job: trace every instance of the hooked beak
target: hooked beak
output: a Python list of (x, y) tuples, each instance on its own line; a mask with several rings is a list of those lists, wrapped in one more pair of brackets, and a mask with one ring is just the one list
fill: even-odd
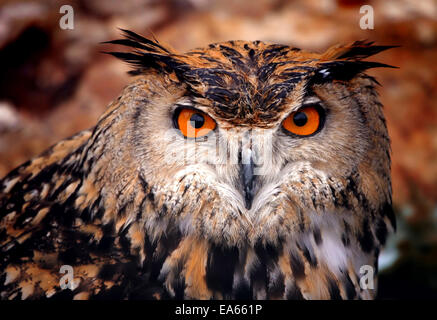
[(253, 160), (252, 149), (248, 148), (241, 151), (241, 159), (240, 176), (244, 192), (245, 204), (246, 209), (250, 210), (254, 196), (254, 179), (255, 181), (254, 169), (255, 165)]

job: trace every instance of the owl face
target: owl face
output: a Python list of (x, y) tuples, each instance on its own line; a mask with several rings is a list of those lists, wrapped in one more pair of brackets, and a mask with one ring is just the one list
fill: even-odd
[[(363, 72), (369, 68), (387, 66), (362, 60), (387, 48), (363, 42), (333, 47), (320, 54), (306, 52), (287, 46), (259, 42), (229, 41), (180, 54), (129, 31), (124, 31), (126, 38), (111, 42), (135, 48), (133, 52), (116, 52), (112, 54), (134, 65), (132, 73), (138, 76), (107, 109), (94, 128), (59, 142), (41, 155), (16, 168), (0, 182), (0, 249), (2, 253), (0, 264), (0, 298), (68, 297), (77, 298), (198, 298), (291, 299), (370, 298), (375, 296), (375, 289), (362, 287), (360, 278), (362, 267), (376, 271), (378, 254), (395, 225), (391, 199), (389, 139), (381, 106), (375, 90), (376, 80)], [(72, 265), (79, 286), (67, 292), (59, 286), (59, 266)]]
[[(293, 48), (256, 42), (237, 42), (233, 41), (191, 51), (184, 55), (174, 55), (170, 64), (167, 60), (156, 68), (161, 72), (141, 76), (137, 88), (147, 88), (141, 95), (141, 99), (129, 100), (137, 122), (132, 137), (138, 164), (165, 210), (165, 218), (149, 223), (151, 234), (172, 225), (183, 233), (206, 238), (214, 242), (240, 246), (259, 242), (276, 243), (308, 229), (316, 229), (321, 214), (330, 214), (352, 208), (338, 208), (335, 192), (341, 193), (350, 177), (362, 166), (379, 161), (385, 166), (387, 150), (380, 150), (384, 155), (382, 159), (374, 159), (374, 148), (382, 148), (370, 138), (384, 124), (372, 122), (365, 113), (371, 111), (363, 107), (359, 96), (364, 88), (373, 87), (373, 80), (359, 72), (374, 65), (359, 61), (341, 60), (342, 51), (318, 55), (302, 52)], [(334, 64), (333, 57), (339, 58)]]

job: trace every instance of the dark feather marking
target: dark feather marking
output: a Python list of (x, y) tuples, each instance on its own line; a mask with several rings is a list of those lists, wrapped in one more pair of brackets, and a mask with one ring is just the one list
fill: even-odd
[(315, 71), (314, 75), (310, 77), (310, 81), (311, 85), (316, 84), (320, 84), (333, 81), (334, 80), (349, 81), (358, 74), (368, 69), (373, 68), (383, 67), (390, 68), (396, 68), (396, 67), (381, 63), (376, 62), (364, 61), (358, 61), (345, 60), (341, 61), (335, 61), (331, 62), (321, 63), (317, 71)]
[(345, 276), (345, 280), (343, 283), (344, 285), (347, 298), (348, 299), (354, 299), (356, 296), (356, 289), (352, 281), (347, 273), (348, 272), (343, 272)]
[(330, 294), (330, 298), (333, 300), (342, 300), (342, 298), (340, 294), (340, 291), (337, 284), (333, 279), (329, 278), (327, 279), (328, 283), (328, 290)]
[(387, 227), (383, 219), (378, 218), (376, 221), (376, 226), (375, 233), (377, 238), (379, 242), (382, 246), (385, 245), (388, 233)]
[(373, 218), (375, 216), (375, 212), (371, 207), (370, 203), (366, 196), (358, 187), (359, 183), (360, 185), (361, 178), (358, 172), (354, 171), (347, 179), (347, 185), (345, 189), (346, 192), (352, 193), (353, 196), (357, 199), (359, 203), (359, 207), (365, 212), (366, 212), (370, 213)]
[[(76, 243), (70, 243), (68, 244), (64, 242), (64, 245), (70, 246), (66, 249), (59, 252), (58, 258), (59, 262), (62, 262), (62, 264), (71, 265), (75, 265), (79, 263), (84, 263), (91, 262), (91, 259), (88, 253), (87, 247), (83, 245), (84, 244), (79, 245)], [(78, 238), (78, 235), (71, 235), (75, 238)]]
[(6, 229), (0, 229), (0, 243), (6, 240), (7, 238), (7, 234)]
[(1, 185), (1, 191), (3, 192), (5, 185), (3, 184), (5, 181), (12, 180), (12, 179), (17, 177), (20, 176), (20, 175), (24, 168), (28, 167), (31, 163), (31, 160), (29, 160), (24, 163), (11, 171), (1, 180), (2, 184)]
[(368, 218), (364, 218), (362, 225), (361, 233), (357, 236), (360, 245), (364, 252), (369, 253), (375, 248), (375, 245), (373, 236), (369, 223)]
[(51, 300), (57, 300), (62, 301), (73, 300), (73, 298), (76, 293), (75, 291), (69, 290), (63, 290), (56, 292), (51, 298)]
[(97, 199), (90, 205), (84, 208), (84, 209), (80, 214), (79, 216), (83, 222), (88, 223), (92, 221), (94, 219), (99, 219), (103, 216), (104, 210), (101, 206), (101, 201), (102, 197), (100, 194)]
[(350, 227), (348, 223), (344, 220), (343, 219), (344, 229), (344, 233), (342, 235), (342, 242), (345, 247), (349, 246), (350, 244)]
[(309, 262), (310, 266), (314, 268), (317, 267), (318, 262), (316, 256), (310, 252), (310, 251), (306, 245), (303, 245), (301, 249), (304, 256), (307, 261)]
[(236, 300), (252, 300), (253, 298), (252, 293), (252, 289), (251, 287), (246, 281), (242, 280), (234, 287), (233, 292), (233, 298)]
[(281, 272), (274, 281), (270, 280), (269, 282), (268, 289), (267, 293), (268, 293), (267, 297), (283, 297), (285, 292), (285, 284), (284, 282), (285, 278), (284, 276)]
[(255, 50), (252, 48), (251, 48), (248, 53), (249, 56), (251, 60), (254, 60), (255, 56)]
[(283, 283), (277, 283), (273, 284), (271, 288), (268, 288), (267, 285), (270, 281), (269, 280), (269, 270), (273, 270), (278, 261), (279, 254), (282, 250), (281, 246), (277, 247), (269, 244), (264, 245), (258, 242), (255, 246), (255, 252), (258, 258), (259, 263), (255, 265), (252, 271), (250, 276), (252, 283), (259, 285), (261, 284), (265, 286), (267, 293), (277, 294), (282, 295), (284, 290)]
[(290, 254), (290, 264), (293, 274), (294, 278), (298, 280), (304, 278), (305, 276), (305, 269), (304, 264), (301, 259), (298, 253), (292, 252)]
[(285, 298), (288, 300), (304, 300), (304, 298), (299, 287), (298, 287), (296, 283), (293, 284), (293, 285), (288, 288)]
[[(313, 72), (315, 71), (315, 67), (312, 67), (303, 65), (299, 65), (289, 68), (285, 69), (284, 72), (286, 74), (291, 73), (295, 73), (303, 75), (301, 76), (308, 74), (309, 72)], [(302, 70), (306, 72), (307, 73), (299, 72), (295, 72), (298, 71), (302, 71)], [(302, 63), (301, 61), (300, 63)]]
[(315, 228), (313, 232), (314, 240), (316, 244), (316, 245), (320, 245), (322, 243), (322, 239), (320, 229), (316, 228)]
[(262, 54), (264, 58), (269, 60), (281, 55), (284, 51), (289, 49), (289, 47), (284, 45), (271, 45), (270, 48), (263, 51)]
[[(143, 269), (149, 276), (149, 282), (161, 285), (164, 279), (160, 273), (164, 263), (169, 254), (175, 250), (181, 241), (182, 237), (178, 229), (163, 236), (155, 242), (151, 242), (149, 237), (146, 236), (145, 241), (145, 249), (146, 257)], [(182, 277), (178, 277), (172, 284), (175, 294), (175, 299), (182, 299), (184, 294), (185, 286), (185, 281)], [(179, 261), (176, 266), (176, 274), (182, 274), (183, 266), (184, 268), (182, 261)], [(160, 248), (165, 250), (161, 252), (157, 252), (158, 242), (160, 243)]]
[(238, 92), (234, 92), (230, 90), (218, 87), (213, 87), (215, 88), (209, 88), (206, 93), (206, 97), (217, 102), (221, 104), (227, 104), (231, 101), (233, 101), (237, 100), (240, 95)]
[(382, 215), (387, 217), (389, 220), (394, 230), (396, 230), (396, 219), (392, 205), (390, 203), (386, 202), (382, 207), (381, 212), (382, 210)]
[(208, 287), (213, 290), (221, 292), (226, 295), (230, 294), (232, 292), (233, 278), (235, 267), (238, 261), (239, 253), (237, 247), (226, 248), (212, 244), (210, 250), (209, 250), (206, 268), (206, 282)]
[(243, 58), (243, 57), (240, 52), (230, 47), (223, 45), (219, 45), (219, 47), (222, 52), (225, 56), (229, 58), (232, 57), (239, 58)]
[[(94, 128), (90, 138), (84, 143), (83, 148), (83, 154), (88, 155), (95, 153), (89, 151), (95, 147), (99, 140), (101, 136), (105, 134), (115, 123), (118, 117), (114, 117), (109, 124), (107, 124), (102, 128), (101, 125), (105, 119), (115, 112), (116, 109), (107, 114), (102, 118), (101, 117), (98, 123)], [(86, 163), (89, 165), (87, 173), (91, 170), (93, 163), (88, 157), (82, 157), (80, 161), (78, 162), (77, 167), (80, 168), (84, 168)]]
[(146, 44), (153, 48), (154, 47), (156, 47), (168, 53), (170, 52), (164, 47), (159, 44), (157, 40), (153, 41), (143, 37), (129, 30), (123, 29), (119, 29), (124, 33), (126, 37), (132, 40), (141, 42), (142, 43)]
[(337, 59), (363, 59), (389, 49), (400, 47), (398, 46), (377, 46), (372, 44), (375, 42), (356, 41), (347, 52), (337, 57)]
[(115, 263), (111, 264), (109, 263), (102, 266), (99, 272), (98, 277), (104, 280), (117, 280), (117, 277), (123, 276), (123, 270), (124, 264), (122, 263)]
[(79, 216), (79, 213), (75, 207), (74, 203), (77, 197), (77, 192), (81, 187), (83, 182), (81, 179), (75, 190), (68, 197), (63, 203), (54, 202), (50, 209), (48, 215), (55, 217), (57, 222), (62, 225), (69, 228), (73, 225), (75, 218)]
[[(12, 248), (5, 252), (4, 248), (5, 246), (0, 247), (2, 253), (0, 263), (0, 269), (1, 269), (8, 264), (19, 264), (23, 262), (23, 260), (30, 259), (34, 256), (32, 242), (29, 237), (29, 239), (20, 245), (15, 239), (5, 245), (14, 244)], [(25, 235), (33, 230), (29, 230), (24, 233)]]
[(264, 65), (259, 68), (257, 74), (257, 76), (261, 83), (266, 81), (275, 70), (277, 68), (278, 64), (279, 63), (270, 63), (265, 65)]
[(380, 251), (379, 248), (375, 248), (374, 253), (374, 264), (375, 274), (377, 274), (379, 269), (379, 259), (378, 259)]

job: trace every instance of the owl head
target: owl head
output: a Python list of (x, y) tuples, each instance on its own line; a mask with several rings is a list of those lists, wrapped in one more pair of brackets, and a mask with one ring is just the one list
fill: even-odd
[[(114, 291), (123, 298), (136, 296), (206, 298), (370, 298), (375, 296), (373, 289), (361, 286), (360, 272), (371, 268), (376, 274), (379, 253), (395, 223), (392, 207), (390, 171), (390, 142), (381, 104), (376, 93), (377, 80), (365, 73), (366, 69), (390, 66), (364, 59), (391, 47), (359, 41), (343, 46), (335, 46), (322, 53), (312, 53), (288, 46), (260, 42), (232, 41), (214, 44), (182, 54), (125, 29), (123, 39), (110, 42), (129, 47), (132, 51), (110, 53), (134, 66), (131, 73), (137, 77), (108, 108), (95, 127), (58, 143), (41, 155), (11, 172), (0, 184), (0, 202), (3, 218), (0, 222), (0, 244), (4, 254), (0, 266), (8, 265), (5, 288), (0, 287), (1, 297), (15, 296), (17, 285), (26, 298), (34, 293), (18, 275), (14, 264), (18, 261), (24, 277), (33, 281), (32, 288), (39, 288), (41, 282), (35, 267), (49, 268), (41, 257), (52, 257), (51, 280), (58, 277), (57, 265), (72, 264), (83, 280), (75, 293), (91, 297)], [(59, 290), (54, 279), (51, 286), (44, 287), (46, 297)], [(110, 278), (118, 285), (104, 287)]]
[(182, 233), (195, 234), (217, 243), (239, 246), (261, 242), (277, 244), (290, 237), (326, 225), (339, 234), (345, 223), (355, 226), (358, 233), (363, 221), (369, 220), (372, 212), (379, 212), (386, 203), (391, 203), (389, 139), (381, 106), (374, 88), (377, 81), (363, 72), (367, 69), (389, 65), (362, 60), (391, 47), (376, 46), (369, 42), (357, 41), (350, 45), (333, 47), (322, 53), (310, 53), (288, 46), (260, 42), (232, 41), (214, 44), (181, 54), (125, 29), (125, 38), (109, 42), (134, 48), (133, 52), (111, 52), (136, 68), (130, 73), (139, 76), (134, 85), (128, 87), (120, 102), (124, 109), (131, 110), (124, 117), (133, 117), (134, 123), (125, 134), (136, 167), (155, 198), (159, 198), (158, 215), (148, 224), (152, 233), (156, 234), (168, 228), (179, 228)]

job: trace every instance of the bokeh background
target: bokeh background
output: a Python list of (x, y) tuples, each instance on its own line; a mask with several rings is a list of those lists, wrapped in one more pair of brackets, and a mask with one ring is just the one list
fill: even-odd
[[(99, 43), (121, 37), (118, 28), (126, 28), (147, 36), (154, 34), (158, 40), (182, 51), (216, 42), (235, 39), (267, 41), (288, 44), (305, 49), (321, 51), (334, 44), (366, 39), (385, 45), (399, 45), (402, 47), (379, 54), (373, 60), (398, 66), (399, 69), (376, 69), (369, 72), (382, 84), (380, 92), (392, 141), (392, 169), (394, 202), (398, 223), (398, 231), (390, 240), (380, 259), (379, 299), (415, 298), (437, 298), (437, 9), (437, 2), (433, 0), (400, 0), (370, 1), (335, 0), (257, 0), (123, 0), (76, 0), (0, 1), (0, 178), (18, 165), (41, 152), (55, 142), (94, 125), (108, 104), (130, 80), (126, 64), (100, 52), (115, 49)], [(74, 30), (62, 30), (59, 25), (61, 5), (70, 4), (74, 10)], [(362, 30), (359, 25), (361, 5), (371, 5), (374, 10), (374, 29)]]

